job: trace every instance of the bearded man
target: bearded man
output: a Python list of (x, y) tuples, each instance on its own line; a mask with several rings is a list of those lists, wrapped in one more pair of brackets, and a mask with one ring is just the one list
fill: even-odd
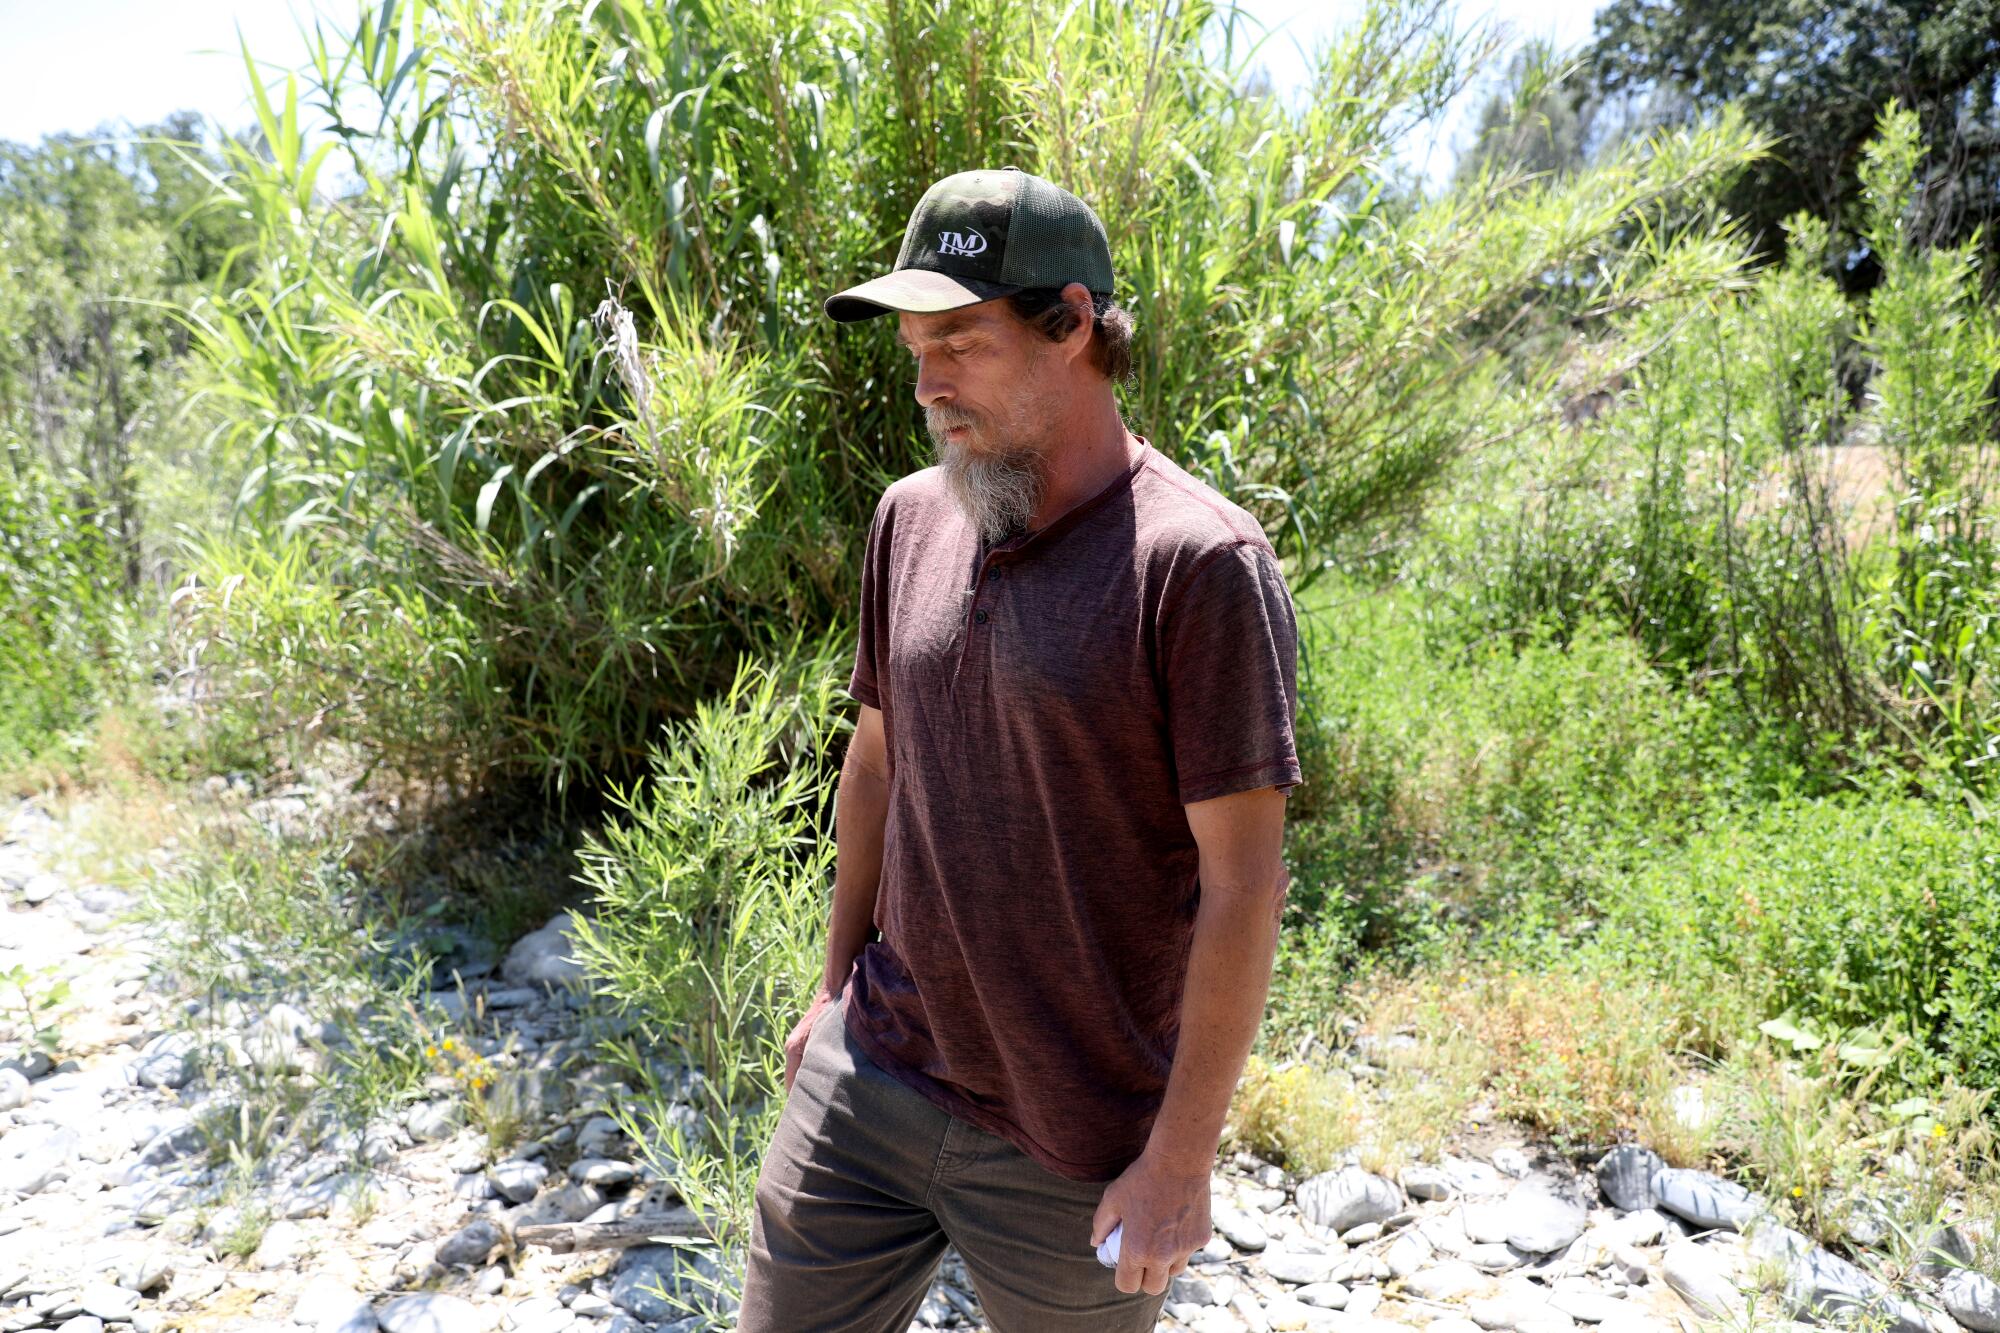
[[(822, 985), (787, 1043), (787, 1104), (761, 1167), (739, 1326), (743, 1333), (908, 1329), (947, 1244), (959, 1250), (990, 1326), (999, 1333), (1152, 1330), (1170, 1280), (1210, 1238), (1210, 1174), (1232, 1091), (1261, 1019), (1288, 880), (1281, 856), (1286, 795), (1301, 779), (1294, 743), (1296, 618), (1274, 550), (1254, 518), (1125, 427), (1114, 390), (1130, 371), (1132, 319), (1112, 301), (1114, 276), (1104, 224), (1078, 197), (1037, 176), (1006, 168), (963, 172), (933, 184), (912, 213), (894, 270), (826, 299), (837, 322), (896, 312), (937, 461), (886, 488), (867, 534), (851, 695), (861, 707), (837, 790), (837, 862)], [(1115, 1270), (1092, 1251), (1118, 1232)]]

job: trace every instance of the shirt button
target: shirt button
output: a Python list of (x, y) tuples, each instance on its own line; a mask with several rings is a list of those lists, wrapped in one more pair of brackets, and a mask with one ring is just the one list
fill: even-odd
[(999, 568), (995, 567), (988, 570), (987, 577), (989, 581), (999, 580), (1002, 571)]
[(975, 611), (974, 619), (976, 623), (985, 624), (989, 620), (988, 612), (983, 608)]

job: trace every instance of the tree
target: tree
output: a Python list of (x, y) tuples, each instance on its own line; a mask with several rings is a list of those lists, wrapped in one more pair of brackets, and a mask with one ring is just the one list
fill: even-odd
[[(2000, 211), (2000, 121), (1995, 112), (1996, 81), (2000, 81), (2000, 0), (1611, 0), (1599, 13), (1585, 60), (1595, 91), (1639, 106), (1639, 124), (1693, 120), (1728, 100), (1740, 101), (1752, 122), (1783, 139), (1775, 155), (1743, 175), (1727, 202), (1754, 227), (1762, 251), (1774, 257), (1783, 247), (1781, 220), (1801, 208), (1837, 224), (1854, 216), (1858, 192), (1857, 167), (1880, 108), (1894, 98), (1918, 114), (1925, 154), (1917, 220), (1932, 244), (1960, 241)], [(1880, 267), (1863, 245), (1846, 257), (1843, 280), (1851, 289), (1871, 286)], [(1989, 249), (2000, 238), (1987, 227)]]

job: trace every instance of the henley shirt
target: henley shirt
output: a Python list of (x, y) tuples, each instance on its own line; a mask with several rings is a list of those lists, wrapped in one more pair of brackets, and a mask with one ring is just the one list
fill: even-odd
[(881, 935), (859, 953), (845, 986), (847, 1028), (873, 1062), (952, 1115), (1009, 1140), (1058, 1176), (1110, 1181), (1141, 1153), (1163, 1097), (1175, 1047), (1198, 893), (1198, 851), (1183, 805), (1257, 787), (1298, 785), (1295, 610), (1274, 551), (1254, 518), (1140, 438), (1141, 456), (1107, 484), (1041, 529), (987, 545), (933, 466), (896, 480), (880, 498), (866, 543), (851, 697), (882, 712), (891, 775), (874, 925)]

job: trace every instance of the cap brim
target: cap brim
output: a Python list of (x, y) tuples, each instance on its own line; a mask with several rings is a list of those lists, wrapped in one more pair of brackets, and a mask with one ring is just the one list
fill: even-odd
[(1012, 294), (1022, 288), (1012, 285), (965, 278), (923, 269), (901, 269), (836, 293), (822, 303), (826, 314), (837, 321), (852, 322), (895, 311), (932, 313), (953, 309)]

